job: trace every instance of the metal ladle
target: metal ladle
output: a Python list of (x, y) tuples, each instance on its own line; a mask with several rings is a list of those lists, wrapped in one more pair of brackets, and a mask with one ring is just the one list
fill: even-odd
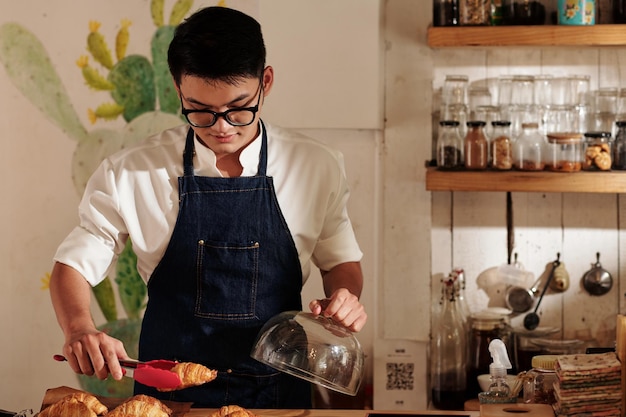
[(597, 260), (591, 269), (585, 273), (582, 280), (584, 289), (591, 295), (598, 296), (603, 295), (610, 291), (613, 281), (611, 274), (601, 266), (599, 259), (600, 259), (600, 252), (596, 253)]
[(552, 264), (552, 268), (547, 280), (543, 288), (537, 303), (533, 312), (527, 314), (524, 318), (523, 324), (526, 329), (531, 331), (537, 328), (540, 322), (540, 318), (537, 312), (544, 295), (549, 286), (550, 282), (553, 278), (555, 269), (560, 265), (560, 254), (557, 254), (557, 259)]

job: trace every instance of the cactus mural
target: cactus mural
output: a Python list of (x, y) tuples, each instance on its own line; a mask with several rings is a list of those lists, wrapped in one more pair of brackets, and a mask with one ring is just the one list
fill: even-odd
[[(179, 103), (167, 66), (167, 49), (176, 27), (193, 7), (193, 0), (176, 0), (165, 25), (164, 0), (151, 0), (150, 13), (156, 29), (151, 39), (150, 56), (127, 55), (126, 51), (131, 38), (131, 21), (124, 19), (115, 39), (114, 56), (100, 30), (100, 22), (90, 21), (86, 44), (89, 55), (78, 57), (77, 64), (87, 87), (98, 93), (107, 93), (113, 101), (104, 102), (93, 109), (87, 109), (90, 123), (113, 121), (121, 117), (127, 123), (121, 128), (97, 128), (90, 131), (82, 124), (54, 67), (42, 43), (23, 25), (11, 22), (0, 26), (0, 60), (13, 84), (37, 107), (41, 113), (66, 133), (77, 144), (72, 159), (72, 179), (77, 193), (82, 196), (88, 179), (99, 163), (107, 156), (148, 136), (181, 123)], [(100, 329), (124, 341), (129, 355), (136, 357), (141, 318), (145, 307), (147, 289), (136, 269), (136, 258), (130, 240), (117, 262), (114, 278), (108, 277), (92, 290), (106, 321)], [(79, 376), (81, 384), (89, 391), (107, 396), (128, 396), (132, 394), (132, 380), (124, 377), (122, 383), (111, 379), (100, 381), (91, 377)], [(121, 315), (116, 300), (120, 301), (125, 317)]]

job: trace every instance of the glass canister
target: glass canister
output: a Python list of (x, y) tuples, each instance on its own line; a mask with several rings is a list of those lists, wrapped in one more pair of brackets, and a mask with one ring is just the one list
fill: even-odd
[(459, 0), (433, 0), (433, 26), (455, 26), (459, 24)]
[(612, 169), (619, 170), (626, 170), (626, 120), (621, 120), (616, 122), (617, 132), (614, 141), (612, 145)]
[(437, 143), (437, 168), (445, 170), (461, 169), (464, 167), (463, 152), (463, 139), (460, 135), (458, 130), (459, 122), (454, 120), (444, 120), (439, 122), (439, 129)]
[(525, 171), (539, 171), (544, 169), (545, 165), (544, 159), (546, 150), (546, 141), (543, 135), (540, 133), (538, 123), (523, 123), (521, 132), (515, 141), (513, 148), (513, 165), (515, 169)]
[(490, 25), (491, 17), (491, 0), (460, 0), (459, 7), (459, 19), (460, 25)]
[(511, 122), (509, 121), (499, 120), (491, 122), (492, 126), (492, 133), (490, 143), (490, 151), (491, 167), (496, 170), (508, 170), (512, 169), (513, 163), (512, 153)]
[(464, 164), (466, 169), (473, 170), (483, 170), (487, 168), (488, 164), (488, 143), (487, 138), (484, 132), (484, 126), (487, 124), (483, 121), (467, 121), (467, 132), (464, 139)]
[(468, 380), (467, 384), (468, 394), (468, 398), (476, 398), (481, 390), (478, 381), (478, 375), (485, 374), (489, 374), (489, 366), (492, 362), (492, 358), (489, 349), (489, 345), (493, 339), (501, 339), (507, 346), (509, 353), (509, 358), (513, 357), (509, 348), (511, 336), (508, 317), (488, 311), (482, 311), (472, 314), (470, 318), (469, 354), (468, 365)]
[(557, 376), (555, 370), (557, 355), (537, 355), (532, 358), (532, 369), (528, 371), (524, 377), (523, 394), (523, 403), (548, 404), (553, 404), (556, 402), (554, 388), (554, 384), (557, 380)]
[(611, 169), (612, 161), (610, 140), (611, 136), (611, 132), (599, 131), (591, 131), (584, 134), (585, 138), (584, 149), (584, 157), (582, 163), (582, 170), (597, 170), (606, 171)]
[(547, 133), (548, 142), (547, 153), (545, 160), (547, 170), (559, 172), (576, 172), (581, 170), (582, 146), (582, 134), (574, 132), (566, 132), (562, 133)]

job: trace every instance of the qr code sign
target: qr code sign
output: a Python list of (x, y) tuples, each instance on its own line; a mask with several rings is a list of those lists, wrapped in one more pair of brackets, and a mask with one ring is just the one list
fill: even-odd
[(414, 384), (414, 363), (388, 363), (386, 365), (386, 373), (387, 377), (386, 390), (413, 390)]

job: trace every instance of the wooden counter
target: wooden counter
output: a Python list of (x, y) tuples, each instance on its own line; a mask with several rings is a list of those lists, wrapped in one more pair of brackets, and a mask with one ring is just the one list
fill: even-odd
[[(405, 411), (407, 412), (395, 411), (391, 412), (367, 410), (330, 410), (326, 409), (298, 410), (281, 410), (272, 409), (268, 410), (251, 410), (260, 417), (366, 417), (370, 414), (378, 414), (387, 413), (394, 416), (408, 416), (441, 415), (452, 416), (450, 415), (478, 417), (480, 413), (475, 411), (470, 412), (458, 411), (437, 411), (433, 410), (425, 411)], [(215, 410), (207, 409), (192, 409), (184, 415), (187, 417), (207, 417)]]

